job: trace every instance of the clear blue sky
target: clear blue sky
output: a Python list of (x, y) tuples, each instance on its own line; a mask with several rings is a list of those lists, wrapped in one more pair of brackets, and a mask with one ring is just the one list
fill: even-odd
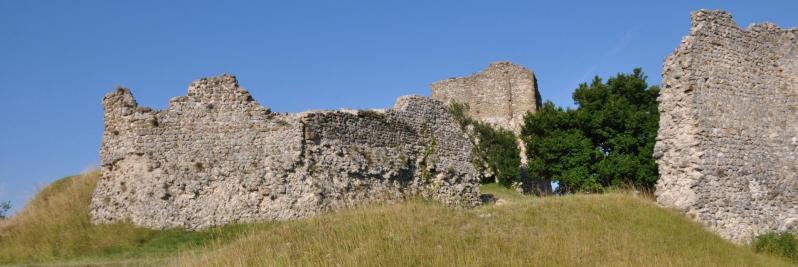
[(163, 109), (169, 98), (184, 94), (191, 80), (227, 72), (238, 76), (241, 85), (251, 91), (257, 101), (275, 111), (294, 112), (308, 109), (389, 107), (398, 96), (408, 94), (429, 95), (429, 83), (448, 77), (470, 75), (493, 61), (510, 60), (535, 71), (543, 98), (570, 107), (573, 88), (597, 75), (604, 77), (641, 66), (648, 75), (650, 84), (659, 84), (661, 63), (689, 30), (691, 11), (702, 8), (730, 10), (739, 24), (745, 26), (753, 22), (772, 21), (783, 27), (798, 26), (798, 1), (655, 1), (588, 1), (582, 2), (484, 1), (291, 1), (211, 2), (191, 1), (0, 1), (0, 187), (0, 201), (9, 200), (18, 209), (40, 188), (53, 180), (97, 166), (102, 124), (101, 97), (119, 84), (131, 88), (140, 105)]

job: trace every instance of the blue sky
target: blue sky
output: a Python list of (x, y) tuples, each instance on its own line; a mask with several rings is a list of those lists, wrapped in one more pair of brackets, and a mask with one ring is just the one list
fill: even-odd
[(643, 1), (372, 1), (248, 1), (244, 2), (164, 1), (5, 1), (0, 1), (0, 187), (0, 201), (11, 200), (15, 208), (21, 207), (37, 190), (53, 180), (97, 166), (102, 127), (101, 97), (119, 84), (131, 88), (140, 105), (163, 109), (170, 97), (183, 95), (192, 79), (224, 73), (233, 73), (260, 103), (282, 113), (309, 109), (390, 107), (399, 95), (414, 94), (429, 95), (429, 83), (450, 77), (468, 75), (497, 60), (510, 60), (535, 71), (543, 98), (570, 107), (573, 88), (597, 75), (604, 77), (642, 66), (652, 84), (659, 84), (662, 61), (689, 31), (689, 12), (702, 8), (728, 10), (742, 27), (754, 22), (771, 21), (783, 27), (798, 27), (798, 1), (659, 1), (651, 4)]

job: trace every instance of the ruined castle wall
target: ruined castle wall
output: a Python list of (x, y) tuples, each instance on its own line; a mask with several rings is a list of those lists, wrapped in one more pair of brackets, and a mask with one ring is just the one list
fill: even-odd
[(478, 120), (511, 130), (519, 136), (524, 115), (528, 112), (535, 112), (541, 106), (541, 99), (538, 91), (536, 78), (532, 72), (524, 67), (507, 62), (496, 62), (491, 64), (485, 69), (471, 76), (444, 80), (432, 84), (432, 98), (447, 103), (454, 101), (460, 103), (468, 104), (470, 108), (468, 115)]
[(674, 53), (666, 59), (663, 70), (663, 81), (660, 102), (660, 128), (655, 152), (661, 177), (657, 185), (657, 199), (660, 204), (682, 210), (728, 239), (738, 242), (746, 242), (756, 235), (771, 231), (796, 231), (798, 227), (798, 131), (798, 30), (783, 30), (771, 24), (754, 25), (746, 29), (740, 29), (727, 12), (703, 11), (694, 12), (691, 31)]
[(101, 149), (102, 177), (92, 199), (92, 222), (105, 223), (129, 220), (138, 225), (153, 228), (181, 227), (195, 229), (230, 223), (260, 220), (281, 220), (306, 217), (328, 211), (379, 201), (394, 201), (418, 195), (437, 200), (447, 205), (469, 207), (478, 204), (478, 180), (470, 163), (470, 145), (449, 116), (442, 103), (422, 97), (412, 96), (399, 98), (395, 108), (384, 111), (326, 111), (291, 114), (276, 114), (255, 102), (248, 92), (240, 88), (232, 75), (192, 82), (187, 96), (173, 98), (166, 110), (158, 111), (138, 107), (130, 91), (120, 89), (104, 97), (105, 125)]

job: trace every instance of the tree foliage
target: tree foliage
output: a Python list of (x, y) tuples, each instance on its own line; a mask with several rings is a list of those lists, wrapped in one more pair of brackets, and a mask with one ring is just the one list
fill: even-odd
[(10, 211), (11, 207), (10, 201), (8, 201), (0, 203), (0, 219), (6, 219), (8, 216), (8, 212)]
[(589, 84), (580, 84), (573, 94), (577, 109), (563, 109), (547, 101), (538, 112), (526, 116), (522, 134), (527, 146), (529, 174), (535, 177), (544, 177), (559, 182), (558, 191), (563, 193), (584, 191), (589, 192), (597, 192), (611, 186), (630, 185), (652, 189), (658, 177), (656, 165), (652, 155), (658, 127), (659, 117), (656, 100), (659, 90), (658, 86), (648, 86), (644, 73), (638, 68), (630, 74), (619, 74), (609, 79), (604, 83), (598, 76)]
[(474, 165), (480, 173), (491, 173), (491, 176), (483, 177), (481, 182), (485, 183), (498, 182), (508, 187), (521, 180), (519, 170), (521, 164), (520, 157), (520, 152), (516, 140), (516, 136), (512, 131), (501, 128), (495, 128), (488, 124), (475, 120), (467, 115), (469, 105), (453, 102), (449, 107), (450, 112), (463, 131), (467, 133), (474, 148), (472, 152)]

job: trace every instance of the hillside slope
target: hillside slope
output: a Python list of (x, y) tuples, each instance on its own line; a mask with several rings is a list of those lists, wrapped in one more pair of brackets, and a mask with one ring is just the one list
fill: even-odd
[(75, 264), (118, 265), (247, 266), (300, 265), (469, 265), (650, 266), (789, 266), (779, 258), (755, 254), (749, 248), (732, 245), (676, 212), (660, 208), (648, 200), (621, 193), (598, 195), (575, 195), (560, 197), (524, 197), (490, 184), (482, 189), (499, 197), (498, 203), (474, 209), (450, 209), (433, 202), (415, 200), (397, 204), (371, 206), (320, 216), (312, 219), (231, 226), (196, 232), (146, 230), (127, 224), (95, 226), (88, 223), (88, 201), (99, 174), (90, 173), (60, 180), (47, 187), (14, 218), (0, 224), (0, 264), (36, 262), (53, 265)]

